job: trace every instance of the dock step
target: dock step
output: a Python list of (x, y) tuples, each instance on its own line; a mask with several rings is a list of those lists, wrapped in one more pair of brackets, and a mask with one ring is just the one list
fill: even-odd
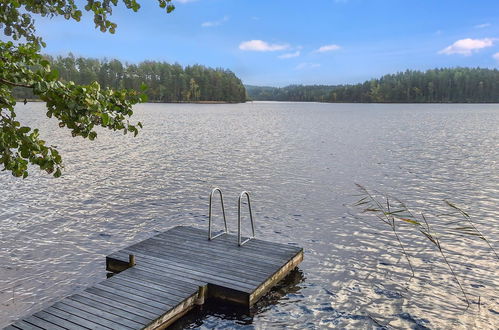
[(239, 246), (240, 239), (238, 235), (224, 234), (213, 240), (207, 239), (205, 230), (184, 226), (178, 226), (116, 252), (106, 257), (106, 268), (115, 275), (81, 292), (65, 298), (46, 309), (12, 324), (4, 329), (154, 329), (167, 327), (197, 305), (203, 304), (206, 299), (215, 298), (250, 307), (281, 280), (303, 260), (303, 249), (295, 246), (265, 241), (254, 238), (245, 242), (243, 246)]

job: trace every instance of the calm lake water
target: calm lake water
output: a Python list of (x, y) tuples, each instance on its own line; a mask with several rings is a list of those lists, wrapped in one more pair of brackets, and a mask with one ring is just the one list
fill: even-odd
[[(233, 105), (147, 104), (136, 107), (135, 120), (143, 121), (144, 129), (137, 138), (101, 130), (95, 142), (71, 137), (69, 131), (57, 128), (57, 122), (45, 118), (44, 103), (29, 103), (16, 108), (23, 123), (40, 128), (49, 144), (57, 145), (66, 162), (63, 178), (55, 179), (33, 170), (27, 180), (17, 179), (4, 172), (0, 176), (0, 328), (16, 319), (44, 308), (62, 297), (76, 292), (105, 278), (105, 255), (179, 224), (207, 228), (208, 194), (215, 185), (224, 189), (230, 229), (236, 230), (237, 196), (243, 189), (251, 192), (258, 238), (284, 243), (297, 243), (305, 249), (305, 262), (282, 285), (267, 296), (249, 313), (211, 308), (192, 313), (177, 326), (209, 328), (266, 328), (283, 327), (308, 328), (338, 327), (345, 328), (430, 328), (434, 329), (469, 328), (495, 329), (499, 327), (499, 262), (485, 242), (473, 236), (442, 235), (441, 242), (472, 303), (467, 310), (463, 295), (439, 253), (430, 242), (406, 225), (400, 227), (400, 234), (416, 271), (414, 279), (389, 227), (374, 218), (363, 215), (352, 205), (358, 198), (355, 183), (397, 197), (416, 210), (429, 214), (447, 211), (443, 200), (449, 200), (463, 207), (494, 247), (499, 251), (499, 105), (375, 105), (292, 103), (253, 103)], [(436, 230), (452, 226), (451, 218), (429, 219)]]

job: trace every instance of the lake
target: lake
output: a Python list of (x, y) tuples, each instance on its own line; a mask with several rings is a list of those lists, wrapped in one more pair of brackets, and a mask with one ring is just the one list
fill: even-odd
[(356, 183), (401, 200), (416, 211), (427, 213), (434, 229), (443, 230), (454, 224), (452, 219), (429, 216), (448, 211), (444, 199), (463, 208), (492, 245), (499, 251), (499, 105), (328, 104), (255, 102), (243, 104), (210, 105), (176, 104), (146, 104), (137, 106), (133, 119), (143, 121), (144, 128), (137, 138), (101, 129), (94, 142), (72, 137), (68, 130), (59, 129), (56, 121), (45, 118), (44, 103), (30, 103), (16, 107), (22, 123), (40, 129), (48, 144), (58, 146), (65, 162), (63, 177), (55, 179), (34, 169), (25, 181), (0, 172), (0, 328), (13, 320), (48, 306), (62, 297), (76, 292), (105, 278), (105, 255), (179, 224), (207, 228), (208, 195), (215, 186), (223, 188), (230, 230), (237, 230), (237, 196), (243, 190), (251, 191), (257, 238), (284, 243), (296, 243), (305, 249), (305, 261), (287, 280), (263, 299), (250, 313), (212, 308), (192, 313), (176, 326), (214, 328), (252, 327), (259, 328), (286, 327), (307, 328), (337, 327), (346, 328), (471, 328), (494, 329), (499, 328), (499, 261), (485, 242), (472, 235), (444, 234), (440, 239), (448, 258), (471, 302), (468, 308), (460, 289), (435, 246), (407, 224), (399, 225), (400, 235), (415, 271), (414, 278), (390, 228), (353, 205), (359, 198)]

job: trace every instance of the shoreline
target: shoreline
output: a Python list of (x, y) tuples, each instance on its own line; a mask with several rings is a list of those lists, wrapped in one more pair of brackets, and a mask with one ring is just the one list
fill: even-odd
[[(248, 99), (247, 101), (241, 102), (218, 101), (181, 101), (173, 102), (153, 101), (149, 101), (138, 104), (154, 103), (154, 104), (158, 103), (171, 104), (183, 104), (181, 103), (190, 104), (236, 104), (250, 102)], [(16, 99), (16, 103), (17, 102), (23, 103), (24, 101), (29, 102), (46, 102), (40, 99)]]
[[(303, 101), (281, 100), (247, 100), (243, 102), (216, 101), (178, 101), (174, 102), (152, 101), (148, 101), (140, 104), (145, 104), (149, 103), (156, 104), (237, 104), (257, 102), (296, 103), (310, 103), (333, 104), (499, 104), (499, 102), (332, 102), (310, 101)], [(16, 102), (22, 103), (26, 100), (26, 102), (45, 102), (40, 99), (17, 99), (16, 98)]]

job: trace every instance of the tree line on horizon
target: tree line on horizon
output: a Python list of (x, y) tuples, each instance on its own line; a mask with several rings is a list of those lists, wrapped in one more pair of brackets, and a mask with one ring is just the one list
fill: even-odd
[[(123, 63), (116, 59), (101, 59), (78, 57), (71, 54), (67, 56), (45, 56), (50, 62), (52, 68), (58, 71), (60, 80), (86, 85), (96, 81), (103, 87), (108, 87), (114, 89), (128, 89), (140, 91), (143, 83), (148, 87), (145, 91), (149, 102), (200, 102), (204, 101), (223, 102), (245, 102), (247, 98), (246, 91), (242, 82), (232, 71), (220, 68), (213, 69), (201, 65), (183, 66), (177, 63), (173, 64), (155, 61), (144, 61), (138, 64)], [(18, 87), (15, 91), (15, 96), (20, 99), (29, 98), (34, 98), (31, 90)]]
[(380, 78), (368, 80), (362, 83), (347, 85), (292, 85), (280, 88), (276, 87), (268, 87), (245, 85), (250, 100), (334, 102), (372, 103), (499, 103), (499, 70), (495, 69), (469, 68), (462, 68), (448, 68), (419, 71), (408, 70), (400, 73), (384, 75)]

